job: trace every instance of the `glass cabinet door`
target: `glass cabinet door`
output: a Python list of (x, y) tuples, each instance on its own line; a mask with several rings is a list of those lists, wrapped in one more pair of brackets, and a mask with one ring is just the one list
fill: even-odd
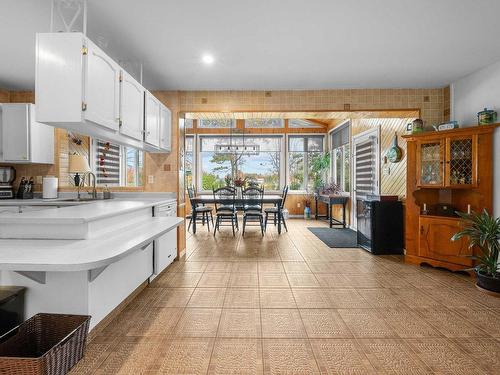
[(429, 140), (418, 142), (417, 157), (417, 182), (419, 186), (437, 187), (444, 186), (444, 170), (443, 166), (444, 160), (444, 140)]
[(468, 187), (476, 185), (476, 148), (477, 140), (476, 136), (469, 136), (465, 137), (447, 138), (446, 179), (446, 185), (453, 187)]

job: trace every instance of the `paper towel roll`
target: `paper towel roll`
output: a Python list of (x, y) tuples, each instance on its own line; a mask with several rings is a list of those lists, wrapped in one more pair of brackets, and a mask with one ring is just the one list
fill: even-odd
[(54, 199), (58, 197), (58, 178), (54, 176), (47, 176), (43, 178), (43, 199)]

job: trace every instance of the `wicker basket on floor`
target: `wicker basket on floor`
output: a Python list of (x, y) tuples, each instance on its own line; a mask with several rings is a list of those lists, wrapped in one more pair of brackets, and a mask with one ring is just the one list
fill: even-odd
[(66, 374), (83, 356), (91, 316), (56, 314), (37, 314), (9, 332), (0, 337), (0, 374), (19, 375), (59, 375)]

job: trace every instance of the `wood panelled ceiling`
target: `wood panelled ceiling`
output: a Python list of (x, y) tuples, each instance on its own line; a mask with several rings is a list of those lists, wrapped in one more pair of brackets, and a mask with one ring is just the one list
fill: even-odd
[(316, 120), (315, 122), (324, 125), (328, 125), (330, 120), (347, 119), (387, 118), (398, 118), (419, 117), (419, 109), (412, 110), (395, 110), (373, 111), (311, 111), (299, 112), (291, 111), (277, 112), (279, 111), (271, 112), (247, 111), (245, 112), (188, 112), (184, 114), (187, 119), (207, 119), (211, 120), (234, 119), (262, 119), (271, 118), (294, 119), (301, 119)]

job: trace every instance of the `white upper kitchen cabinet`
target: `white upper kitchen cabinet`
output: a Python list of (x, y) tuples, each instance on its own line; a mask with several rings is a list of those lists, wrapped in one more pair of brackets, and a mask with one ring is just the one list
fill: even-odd
[(112, 130), (118, 130), (120, 118), (119, 110), (120, 80), (120, 66), (116, 63), (91, 41), (86, 38), (86, 52), (86, 71), (84, 75), (85, 81), (83, 107), (84, 105), (84, 115), (87, 120)]
[[(115, 143), (143, 149), (142, 137), (137, 137), (132, 130), (126, 135), (119, 132), (120, 112), (124, 107), (120, 105), (120, 66), (97, 46), (81, 33), (73, 33), (38, 33), (36, 37), (36, 80), (35, 101), (37, 105), (37, 121), (50, 125), (68, 129), (79, 133)], [(132, 112), (141, 112), (145, 103), (136, 99), (133, 102), (138, 108), (127, 108), (127, 116)]]
[(171, 112), (166, 106), (160, 105), (160, 147), (161, 151), (171, 152)]
[(158, 99), (154, 96), (148, 91), (146, 91), (144, 100), (145, 106), (145, 128), (144, 126), (145, 134), (144, 141), (148, 144), (158, 148), (160, 144), (160, 108), (161, 104)]
[(27, 163), (50, 164), (54, 164), (54, 128), (50, 126), (36, 122), (35, 119), (35, 107), (33, 104), (21, 103), (10, 103), (8, 104), (0, 104), (0, 109), (1, 113), (0, 120), (0, 161), (12, 163)]
[(120, 85), (120, 133), (137, 140), (142, 141), (144, 136), (144, 87), (140, 84), (131, 76), (123, 70), (121, 74)]

